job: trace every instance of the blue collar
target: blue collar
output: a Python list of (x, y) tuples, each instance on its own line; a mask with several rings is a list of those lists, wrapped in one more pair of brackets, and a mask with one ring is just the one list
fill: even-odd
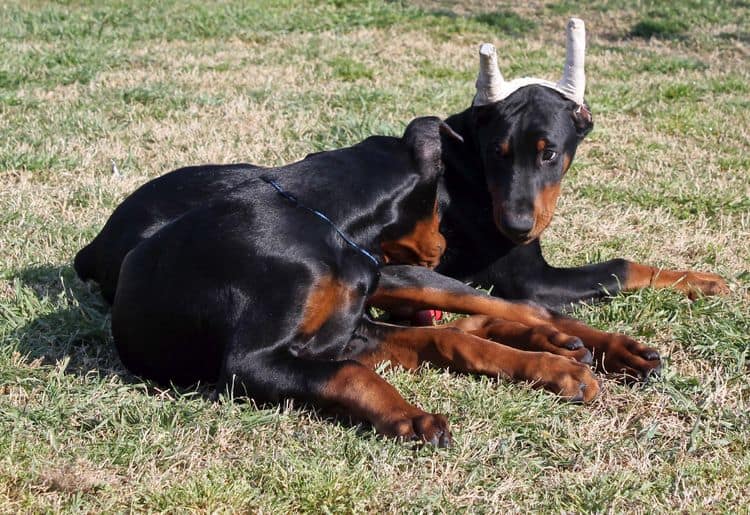
[(378, 269), (382, 265), (377, 257), (355, 242), (334, 224), (324, 213), (304, 205), (293, 195), (285, 191), (278, 183), (271, 179), (264, 177), (260, 177), (263, 181), (269, 184), (284, 198), (296, 206), (308, 211), (312, 213), (330, 225), (343, 240), (349, 245), (369, 259)]

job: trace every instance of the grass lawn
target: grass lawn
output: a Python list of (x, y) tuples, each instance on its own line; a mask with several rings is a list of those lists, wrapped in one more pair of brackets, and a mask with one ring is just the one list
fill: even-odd
[[(0, 12), (0, 512), (80, 511), (437, 512), (471, 511), (726, 512), (747, 510), (750, 503), (750, 174), (750, 3), (741, 0), (537, 1), (501, 4), (485, 0), (396, 2), (187, 1), (77, 1), (4, 0)], [(456, 441), (452, 450), (416, 449), (377, 437), (371, 429), (336, 423), (301, 405), (258, 410), (248, 403), (210, 403), (198, 392), (161, 391), (126, 374), (113, 350), (107, 309), (94, 287), (80, 283), (71, 268), (72, 255), (95, 235), (120, 200), (142, 182), (182, 165), (210, 162), (287, 163), (311, 152), (351, 144), (373, 134), (399, 134), (416, 115), (448, 115), (467, 108), (473, 96), (479, 42), (495, 42), (506, 78), (528, 74), (557, 79), (564, 57), (564, 25), (571, 14), (586, 19), (588, 32), (588, 98), (596, 124), (567, 176), (558, 213), (543, 242), (549, 261), (561, 267), (620, 256), (667, 267), (716, 271), (729, 279), (732, 295), (690, 302), (675, 292), (647, 290), (576, 310), (578, 315), (595, 326), (634, 335), (666, 355), (663, 377), (644, 385), (628, 386), (606, 379), (600, 398), (590, 406), (569, 405), (529, 386), (434, 371), (383, 371), (409, 401), (449, 416)]]

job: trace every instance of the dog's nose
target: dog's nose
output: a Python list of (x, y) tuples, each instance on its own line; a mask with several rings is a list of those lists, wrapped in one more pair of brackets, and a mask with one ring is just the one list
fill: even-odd
[(505, 233), (511, 238), (515, 240), (522, 240), (526, 238), (534, 227), (534, 218), (530, 215), (522, 215), (512, 216), (504, 215), (502, 218), (502, 226)]

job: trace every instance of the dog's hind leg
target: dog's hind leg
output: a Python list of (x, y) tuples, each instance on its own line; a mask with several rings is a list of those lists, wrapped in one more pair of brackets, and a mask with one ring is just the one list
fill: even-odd
[(445, 448), (451, 444), (451, 435), (446, 418), (442, 415), (428, 413), (407, 402), (395, 388), (369, 368), (354, 360), (322, 361), (293, 357), (285, 348), (261, 353), (236, 353), (228, 356), (224, 373), (217, 387), (221, 390), (232, 386), (236, 393), (244, 394), (260, 402), (275, 402), (287, 398), (299, 399), (320, 407), (330, 407), (356, 418), (370, 422), (377, 431), (383, 435), (411, 440), (418, 440)]
[(405, 327), (366, 321), (362, 328), (367, 337), (378, 340), (379, 344), (376, 349), (359, 355), (354, 359), (371, 368), (381, 362), (390, 361), (392, 365), (400, 365), (408, 369), (415, 369), (426, 362), (458, 372), (479, 374), (521, 381), (530, 381), (569, 400), (588, 402), (596, 396), (599, 390), (599, 384), (589, 367), (569, 358), (545, 352), (529, 352), (505, 346), (464, 332), (455, 328), (442, 329), (433, 327)]

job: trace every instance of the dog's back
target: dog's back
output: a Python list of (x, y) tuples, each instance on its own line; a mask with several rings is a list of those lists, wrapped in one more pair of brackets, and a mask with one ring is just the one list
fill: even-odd
[(263, 170), (262, 167), (246, 164), (236, 164), (229, 166), (208, 165), (181, 168), (146, 183), (131, 194), (117, 207), (101, 231), (93, 241), (77, 253), (74, 260), (74, 267), (81, 280), (92, 280), (100, 284), (103, 297), (111, 304), (114, 299), (121, 263), (128, 252), (164, 226), (194, 208), (219, 198), (248, 178), (249, 172)]

